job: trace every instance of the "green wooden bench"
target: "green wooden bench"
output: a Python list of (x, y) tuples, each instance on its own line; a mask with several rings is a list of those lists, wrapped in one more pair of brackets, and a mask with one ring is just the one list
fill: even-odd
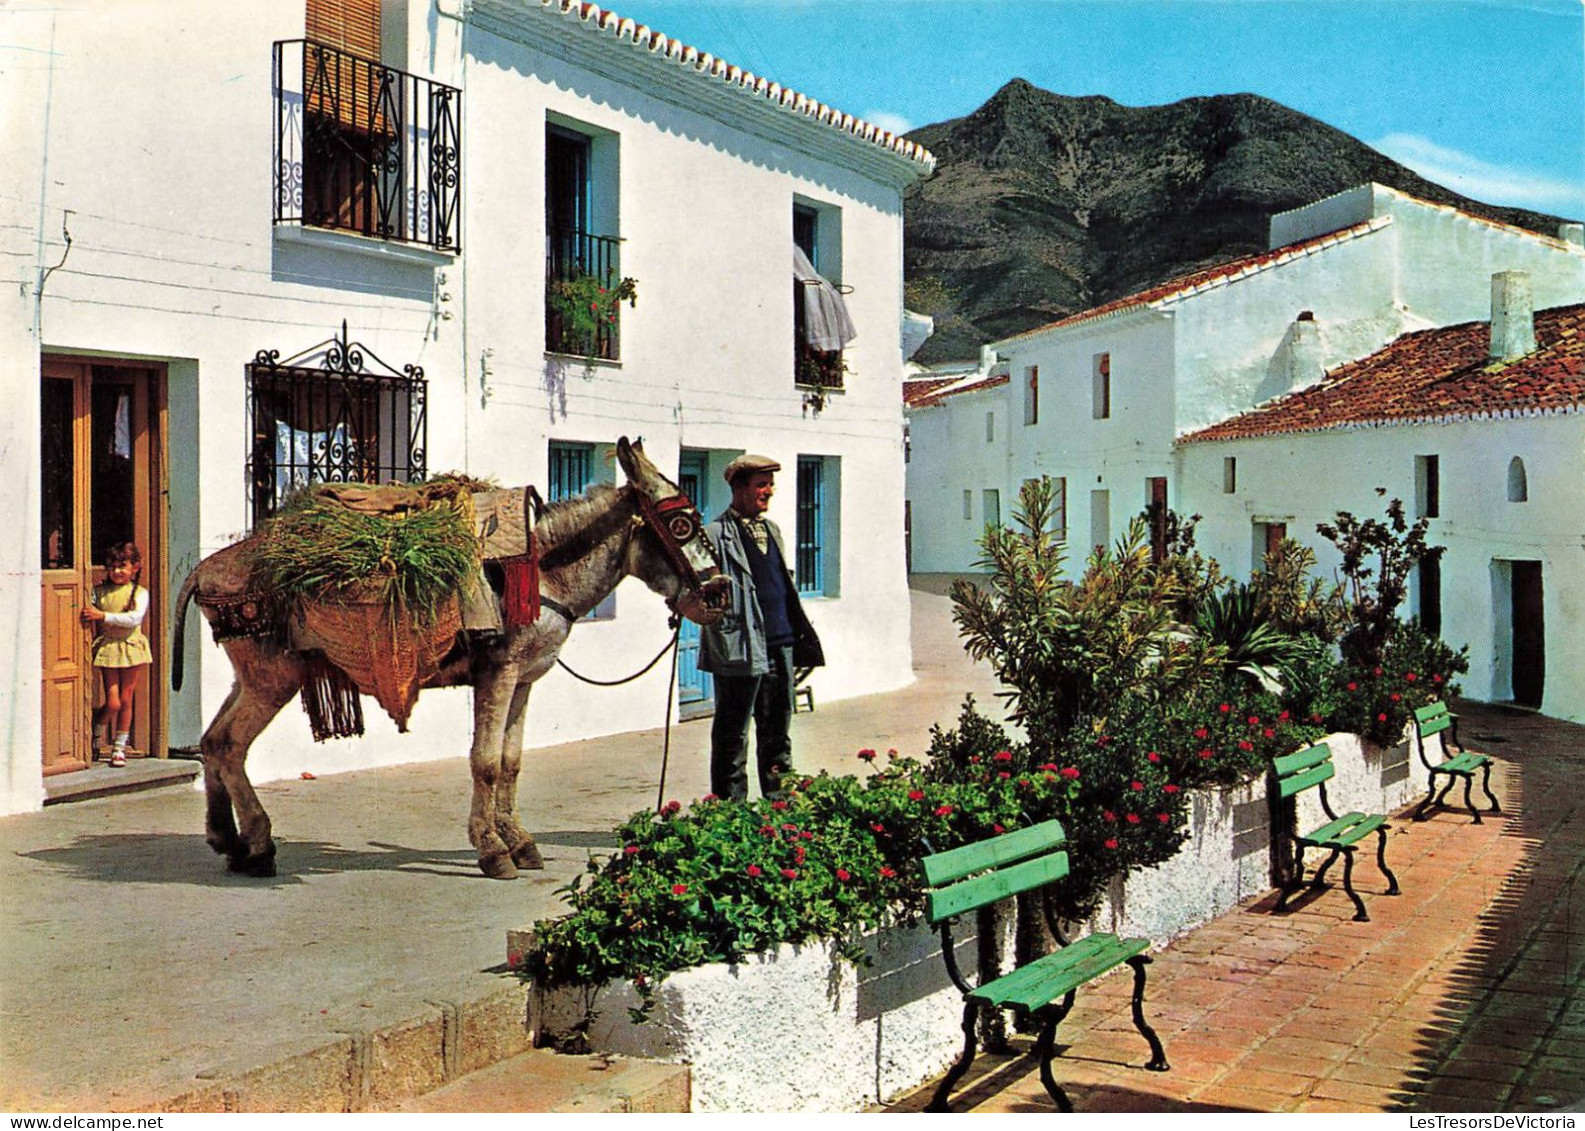
[[(1456, 718), (1445, 701), (1438, 701), (1413, 711), (1413, 721), (1416, 746), (1421, 761), (1429, 773), (1429, 792), (1411, 817), (1418, 822), (1427, 819), (1427, 810), (1434, 806), (1439, 807), (1456, 781), (1462, 779), (1464, 783), (1464, 799), (1475, 823), (1482, 823), (1481, 813), (1472, 801), (1472, 787), (1476, 771), (1482, 774), (1482, 788), (1491, 803), (1490, 813), (1499, 814), (1501, 810), (1489, 784), (1492, 761), (1489, 756), (1466, 750), (1458, 740)], [(1427, 750), (1426, 739), (1438, 734), (1444, 735), (1440, 760), (1434, 761)], [(1436, 791), (1438, 776), (1448, 778), (1439, 795)], [(1448, 756), (1449, 746), (1457, 748), (1458, 753)]]
[(943, 956), (950, 978), (964, 995), (964, 1051), (938, 1087), (927, 1111), (947, 1111), (951, 1089), (969, 1068), (976, 1054), (976, 1024), (980, 1008), (1009, 1009), (1041, 1020), (1034, 1055), (1039, 1057), (1041, 1081), (1061, 1111), (1072, 1112), (1071, 1103), (1051, 1074), (1055, 1028), (1071, 1009), (1077, 987), (1125, 963), (1134, 969), (1133, 1022), (1149, 1044), (1152, 1056), (1145, 1068), (1162, 1072), (1169, 1069), (1160, 1040), (1144, 1019), (1143, 1008), (1149, 941), (1143, 938), (1121, 939), (1113, 934), (1092, 934), (1069, 944), (1044, 899), (1040, 901), (1059, 949), (975, 989), (966, 982), (955, 962), (951, 928), (954, 918), (1024, 892), (1034, 891), (1069, 874), (1065, 834), (1059, 822), (1054, 820), (925, 857), (922, 862), (926, 885), (926, 916), (940, 930)]
[[(1369, 921), (1365, 904), (1351, 883), (1356, 846), (1373, 832), (1377, 835), (1377, 864), (1389, 883), (1386, 895), (1399, 895), (1398, 881), (1385, 862), (1387, 823), (1384, 815), (1353, 812), (1339, 817), (1331, 808), (1324, 784), (1336, 774), (1330, 747), (1323, 743), (1273, 759), (1271, 767), (1271, 788), (1281, 820), (1282, 835), (1292, 840), (1295, 850), (1295, 873), (1283, 886), (1275, 911), (1285, 911), (1290, 896), (1304, 886), (1304, 852), (1313, 846), (1331, 852), (1314, 875), (1309, 886), (1314, 890), (1325, 889), (1325, 874), (1340, 855), (1344, 860), (1343, 887), (1356, 906), (1355, 921)], [(1297, 795), (1311, 789), (1317, 789), (1321, 806), (1329, 821), (1306, 833), (1299, 832), (1295, 812)]]

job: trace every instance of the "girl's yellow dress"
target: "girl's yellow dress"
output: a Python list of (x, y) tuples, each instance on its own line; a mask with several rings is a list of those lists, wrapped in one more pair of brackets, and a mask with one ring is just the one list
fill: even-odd
[[(95, 667), (126, 668), (141, 666), (152, 662), (152, 651), (148, 640), (139, 626), (122, 627), (100, 622), (99, 630), (92, 647), (92, 662)], [(129, 582), (122, 585), (102, 585), (95, 587), (93, 601), (96, 608), (105, 613), (125, 613), (133, 610), (139, 589), (136, 584)]]

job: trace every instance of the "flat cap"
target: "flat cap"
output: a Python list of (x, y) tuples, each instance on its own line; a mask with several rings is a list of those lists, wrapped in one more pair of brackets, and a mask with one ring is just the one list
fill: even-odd
[(742, 475), (758, 472), (776, 472), (781, 470), (780, 463), (765, 456), (746, 454), (735, 458), (724, 468), (723, 477), (729, 484)]

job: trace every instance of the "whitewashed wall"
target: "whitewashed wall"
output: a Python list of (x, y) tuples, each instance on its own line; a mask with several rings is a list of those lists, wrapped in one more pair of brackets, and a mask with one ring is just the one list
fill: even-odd
[[(246, 531), (244, 368), (261, 348), (287, 356), (331, 337), (342, 327), (392, 366), (422, 365), (428, 382), (428, 467), (543, 484), (549, 438), (611, 442), (640, 434), (661, 469), (674, 473), (680, 446), (765, 452), (786, 465), (772, 516), (792, 535), (798, 454), (840, 459), (839, 596), (810, 603), (831, 664), (812, 680), (820, 702), (896, 687), (911, 680), (903, 544), (899, 329), (901, 306), (901, 186), (911, 171), (889, 156), (882, 176), (852, 172), (880, 151), (831, 127), (800, 121), (781, 144), (656, 97), (454, 19), (455, 4), (388, 3), (387, 40), (404, 45), (409, 70), (464, 89), (464, 260), (430, 254), (352, 253), (353, 239), (294, 240), (271, 232), (271, 43), (304, 35), (302, 5), (235, 5), (220, 30), (205, 0), (173, 0), (157, 5), (106, 3), (8, 14), (7, 36), (30, 48), (28, 66), (6, 70), (6, 104), (32, 110), (6, 116), (5, 271), (21, 285), (64, 256), (63, 220), (74, 242), (45, 291), (34, 333), (31, 301), (6, 302), (0, 340), (30, 362), (7, 370), (6, 466), (27, 489), (6, 494), (0, 516), (26, 532), (0, 602), (19, 623), (0, 685), (8, 740), (0, 812), (33, 809), (41, 802), (36, 475), (39, 353), (145, 358), (168, 365), (171, 489), (169, 594), (195, 562)], [(543, 333), (543, 147), (545, 115), (553, 111), (620, 134), (623, 267), (639, 281), (638, 309), (624, 309), (622, 365), (564, 369), (545, 360)], [(791, 378), (791, 210), (793, 193), (842, 210), (844, 281), (860, 336), (849, 348), (848, 391), (807, 416)], [(366, 738), (314, 745), (301, 712), (290, 705), (253, 748), (249, 771), (259, 780), (466, 754), (471, 721), (467, 691), (425, 693), (402, 737), (370, 700)], [(555, 673), (536, 697), (529, 742), (550, 743), (660, 725), (664, 670), (620, 691), (590, 690)], [(580, 626), (566, 655), (591, 675), (627, 674), (665, 641), (665, 606), (633, 582), (622, 586), (615, 622)], [(230, 669), (193, 609), (186, 628), (187, 689), (171, 698), (170, 740), (193, 744), (230, 688)], [(595, 51), (640, 53), (612, 37)], [(564, 19), (530, 7), (523, 19)]]
[[(911, 455), (906, 471), (911, 523), (911, 570), (916, 573), (973, 573), (980, 554), (978, 543), (986, 525), (984, 490), (998, 490), (1002, 522), (1010, 522), (1017, 494), (1009, 488), (1008, 454), (1011, 432), (1021, 424), (1021, 401), (1016, 409), (1008, 394), (1010, 384), (952, 396), (947, 404), (909, 409)], [(991, 440), (987, 440), (987, 414), (991, 419)]]
[[(1178, 479), (1184, 484), (1183, 509), (1202, 515), (1197, 544), (1237, 576), (1246, 576), (1254, 563), (1252, 522), (1287, 521), (1289, 536), (1317, 551), (1319, 575), (1334, 577), (1340, 555), (1314, 528), (1345, 509), (1360, 517), (1383, 517), (1385, 500), (1374, 493), (1377, 486), (1404, 502), (1411, 522), (1415, 517), (1415, 456), (1438, 455), (1440, 471), (1440, 516), (1430, 521), (1428, 540), (1447, 547), (1441, 566), (1443, 638), (1456, 647), (1470, 647), (1470, 671), (1463, 681), (1467, 695), (1487, 701), (1511, 697), (1511, 672), (1494, 562), (1514, 559), (1542, 561), (1546, 650), (1543, 713), (1575, 722), (1585, 718), (1585, 646), (1576, 628), (1585, 616), (1585, 521), (1578, 502), (1585, 477), (1585, 417), (1569, 415), (1397, 427), (1366, 428), (1180, 446)], [(1525, 461), (1529, 501), (1508, 502), (1506, 473), (1514, 456)], [(1223, 493), (1222, 460), (1237, 458), (1237, 492)], [(1318, 474), (1316, 468), (1346, 469), (1346, 474)]]

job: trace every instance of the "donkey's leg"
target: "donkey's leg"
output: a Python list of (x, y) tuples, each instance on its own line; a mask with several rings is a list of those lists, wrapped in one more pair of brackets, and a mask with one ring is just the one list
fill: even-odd
[[(207, 753), (204, 757), (205, 772), (203, 776), (206, 798), (206, 842), (218, 854), (228, 856), (239, 854), (240, 844), (230, 796), (218, 767), (211, 768)], [(216, 716), (217, 721), (232, 709), (239, 695), (239, 688), (235, 683)]]
[(496, 829), (496, 792), (502, 769), (502, 749), (511, 708), (518, 682), (517, 666), (509, 663), (481, 662), (475, 664), (473, 675), (474, 727), (470, 758), (473, 787), (468, 827), (470, 843), (477, 849), (479, 869), (490, 878), (511, 879), (518, 873), (510, 849)]
[(495, 829), (509, 848), (512, 860), (520, 868), (534, 870), (543, 869), (544, 863), (532, 836), (521, 823), (517, 810), (517, 787), (521, 767), (527, 703), (532, 686), (532, 681), (524, 680), (519, 682), (512, 695), (502, 744), (500, 770), (494, 793)]
[(252, 742), (299, 689), (302, 679), (297, 663), (285, 655), (251, 641), (238, 641), (227, 644), (236, 678), (231, 695), (207, 728), (202, 740), (205, 775), (219, 778), (219, 788), (209, 794), (212, 803), (222, 790), (231, 800), (239, 828), (228, 853), (230, 870), (257, 876), (275, 875), (275, 850), (269, 819), (246, 774), (245, 761)]

